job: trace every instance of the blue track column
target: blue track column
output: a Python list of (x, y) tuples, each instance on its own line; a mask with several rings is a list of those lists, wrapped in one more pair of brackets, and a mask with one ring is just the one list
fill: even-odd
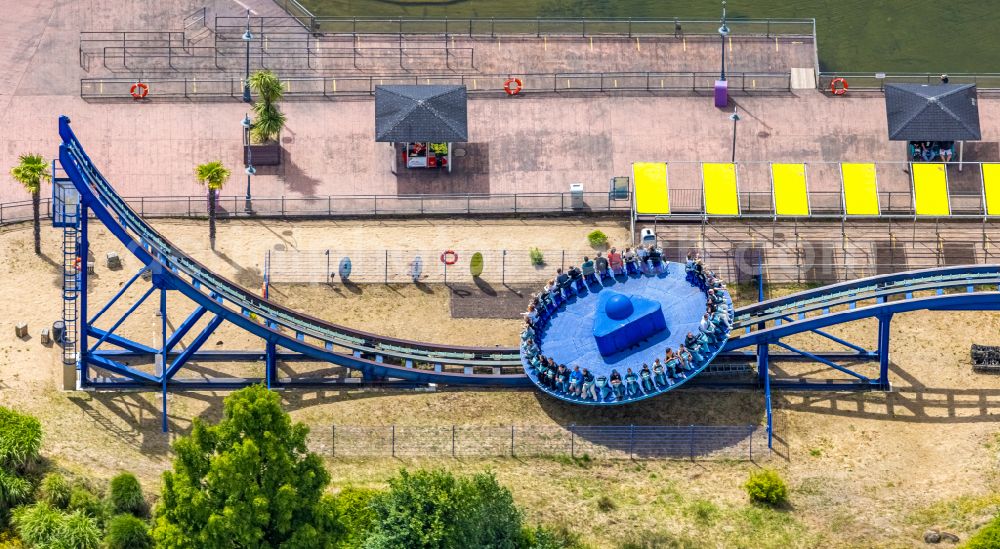
[(79, 326), (78, 361), (80, 376), (78, 383), (80, 387), (85, 387), (86, 382), (89, 378), (89, 369), (88, 360), (89, 356), (88, 329), (89, 325), (88, 316), (88, 272), (86, 268), (86, 263), (89, 255), (88, 218), (89, 209), (86, 202), (81, 201), (79, 210), (80, 240), (78, 250), (81, 268), (79, 274)]
[(266, 371), (266, 378), (267, 388), (271, 389), (276, 379), (276, 346), (273, 342), (267, 341), (266, 344), (266, 365), (265, 363)]
[(165, 434), (168, 430), (167, 391), (167, 382), (168, 380), (167, 371), (169, 363), (167, 354), (168, 350), (167, 341), (167, 330), (168, 326), (167, 313), (167, 289), (162, 284), (160, 287), (160, 312), (162, 328), (161, 337), (161, 366), (159, 374), (161, 379), (162, 397), (162, 430)]
[(890, 325), (893, 313), (878, 315), (878, 341), (879, 375), (878, 384), (880, 390), (890, 390), (890, 385), (888, 375), (890, 340)]

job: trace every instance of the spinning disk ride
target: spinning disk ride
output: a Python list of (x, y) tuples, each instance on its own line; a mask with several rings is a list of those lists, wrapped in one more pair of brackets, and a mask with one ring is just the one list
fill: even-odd
[[(545, 368), (539, 368), (533, 354), (522, 345), (521, 358), (526, 374), (544, 393), (569, 402), (592, 405), (617, 405), (642, 400), (677, 388), (703, 371), (725, 346), (729, 336), (729, 326), (722, 325), (693, 350), (695, 359), (685, 365), (677, 364), (673, 376), (667, 367), (666, 349), (678, 350), (690, 335), (698, 336), (708, 297), (706, 289), (694, 274), (685, 272), (685, 265), (673, 262), (663, 262), (653, 269), (646, 265), (641, 272), (604, 277), (598, 282), (572, 284), (563, 292), (556, 290), (550, 293), (554, 298), (534, 315), (535, 340), (542, 356), (550, 358), (558, 365), (566, 365), (571, 372), (576, 367), (585, 368), (595, 377), (597, 400), (584, 398), (553, 387), (544, 381)], [(610, 386), (611, 373), (617, 371), (626, 386), (629, 368), (635, 374), (638, 385), (636, 393), (630, 395), (623, 384), (623, 398), (617, 398)], [(733, 307), (728, 291), (717, 290), (729, 321), (733, 319)], [(645, 363), (653, 372), (647, 380), (642, 379), (641, 370)], [(656, 360), (664, 364), (662, 375), (656, 375)]]

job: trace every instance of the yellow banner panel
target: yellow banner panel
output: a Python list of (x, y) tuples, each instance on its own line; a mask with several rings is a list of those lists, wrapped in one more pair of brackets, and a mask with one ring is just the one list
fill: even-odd
[(775, 214), (781, 216), (806, 216), (810, 214), (804, 164), (771, 164)]
[(879, 199), (877, 186), (876, 167), (874, 163), (842, 163), (841, 168), (843, 183), (844, 202), (847, 215), (868, 216), (876, 216), (880, 215)]
[(733, 163), (703, 163), (702, 172), (704, 186), (705, 206), (705, 213), (709, 215), (736, 216), (740, 215), (736, 167)]
[(666, 215), (670, 213), (668, 193), (667, 168), (666, 163), (650, 163), (638, 162), (633, 164), (633, 176), (635, 195), (636, 213), (650, 215)]
[(950, 216), (950, 206), (948, 194), (947, 175), (944, 163), (912, 163), (911, 166), (916, 216)]

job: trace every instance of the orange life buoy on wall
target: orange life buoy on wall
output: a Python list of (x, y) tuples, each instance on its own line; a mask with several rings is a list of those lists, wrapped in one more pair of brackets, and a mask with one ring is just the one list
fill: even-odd
[(458, 256), (456, 252), (452, 250), (447, 250), (440, 255), (440, 261), (446, 265), (453, 265), (458, 261)]
[(137, 82), (131, 86), (130, 91), (131, 96), (135, 99), (140, 99), (145, 98), (148, 94), (149, 88), (147, 84), (141, 82)]
[(523, 82), (518, 78), (508, 78), (504, 84), (504, 89), (507, 94), (512, 96), (518, 94), (523, 88)]
[(847, 93), (849, 87), (846, 78), (839, 77), (832, 80), (830, 86), (830, 90), (833, 95), (843, 95)]

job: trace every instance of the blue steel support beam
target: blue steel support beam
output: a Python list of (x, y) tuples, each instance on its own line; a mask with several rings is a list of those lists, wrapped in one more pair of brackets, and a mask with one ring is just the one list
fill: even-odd
[(94, 324), (113, 304), (117, 302), (128, 288), (147, 270), (148, 266), (144, 266), (137, 271), (109, 301), (89, 320), (88, 324)]
[(168, 352), (173, 349), (176, 345), (190, 330), (200, 319), (205, 314), (206, 310), (203, 306), (198, 306), (172, 334), (167, 341), (165, 348)]
[(276, 346), (272, 341), (267, 341), (265, 347), (265, 352), (266, 384), (268, 389), (271, 389), (276, 379)]
[[(770, 376), (768, 371), (769, 367), (765, 357), (764, 366), (765, 371), (764, 380), (764, 386), (767, 424), (768, 444), (768, 449), (773, 449), (773, 432), (772, 409), (771, 387)], [(768, 349), (766, 345), (764, 349)]]
[(112, 372), (121, 374), (140, 382), (146, 382), (157, 383), (158, 379), (154, 376), (131, 368), (123, 364), (104, 357), (99, 355), (90, 355), (86, 358), (89, 363)]
[(102, 344), (107, 340), (114, 331), (151, 295), (156, 288), (151, 286), (113, 325), (112, 327), (108, 329), (102, 337), (96, 342), (94, 346), (87, 351), (88, 353), (92, 353)]
[(857, 378), (862, 381), (868, 382), (872, 381), (865, 376), (814, 354), (795, 348), (781, 341), (776, 341), (775, 344), (785, 349), (805, 356), (815, 361), (826, 365), (832, 368)]
[(882, 390), (889, 390), (890, 386), (888, 375), (888, 371), (890, 351), (890, 324), (893, 315), (890, 313), (878, 316), (878, 331), (879, 385)]
[[(863, 353), (873, 355), (876, 353), (857, 345), (819, 329), (814, 329), (810, 331), (834, 342), (854, 350), (859, 353)], [(783, 316), (782, 319), (788, 322), (795, 322), (790, 316)]]
[[(210, 320), (208, 324), (196, 337), (192, 343), (179, 354), (170, 365), (163, 375), (163, 380), (170, 380), (176, 373), (204, 344), (210, 336), (218, 327), (222, 322), (224, 318), (220, 315), (216, 315)], [(163, 362), (166, 364), (166, 354)]]
[[(90, 327), (90, 332), (99, 337), (106, 343), (112, 344), (134, 353), (147, 354), (155, 354), (161, 352), (159, 350), (112, 333), (98, 328)], [(91, 351), (95, 353), (98, 351)]]

